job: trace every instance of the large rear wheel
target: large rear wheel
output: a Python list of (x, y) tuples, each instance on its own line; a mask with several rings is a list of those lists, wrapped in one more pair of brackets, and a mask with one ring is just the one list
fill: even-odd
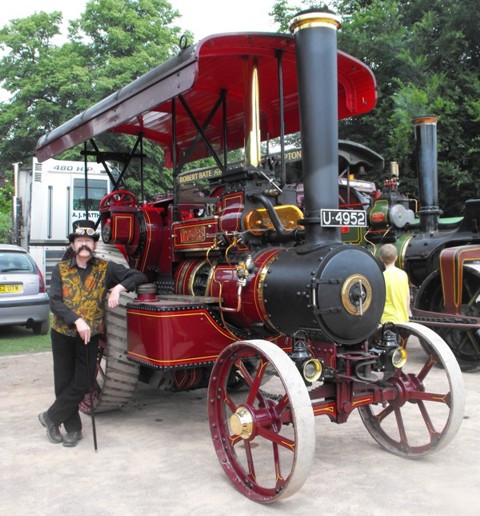
[[(104, 412), (118, 409), (127, 404), (135, 391), (139, 375), (139, 366), (127, 359), (127, 322), (126, 305), (135, 298), (135, 293), (122, 293), (120, 297), (120, 304), (116, 309), (105, 308), (105, 332), (104, 337), (100, 342), (98, 355), (95, 381), (93, 393), (93, 401), (95, 408), (95, 412)], [(96, 247), (95, 256), (108, 261), (114, 261), (128, 267), (128, 263), (121, 252), (113, 245), (107, 245), (99, 242)], [(86, 395), (80, 406), (81, 410), (88, 415), (91, 411), (89, 395)]]
[(383, 404), (360, 407), (359, 412), (365, 426), (374, 439), (385, 449), (394, 454), (413, 459), (421, 457), (443, 448), (455, 437), (463, 418), (465, 405), (465, 394), (462, 376), (459, 366), (452, 352), (443, 340), (431, 329), (415, 323), (405, 323), (395, 325), (402, 339), (402, 346), (407, 350), (408, 356), (407, 363), (386, 381), (396, 389), (396, 398)]
[[(223, 351), (216, 362), (211, 375), (208, 392), (208, 409), (211, 433), (216, 453), (226, 474), (236, 488), (247, 497), (258, 502), (268, 503), (293, 494), (302, 486), (310, 470), (315, 450), (315, 430), (313, 410), (305, 384), (291, 359), (278, 346), (267, 341), (253, 340), (233, 343)], [(239, 390), (230, 390), (231, 379), (239, 376), (243, 378), (246, 386)], [(267, 374), (270, 378), (268, 383), (269, 395), (260, 390)]]

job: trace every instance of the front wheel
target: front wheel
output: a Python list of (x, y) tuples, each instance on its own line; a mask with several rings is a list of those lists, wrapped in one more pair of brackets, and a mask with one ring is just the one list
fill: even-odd
[[(218, 458), (227, 476), (240, 492), (254, 501), (268, 503), (293, 494), (302, 486), (310, 470), (315, 450), (315, 430), (313, 410), (305, 384), (291, 359), (276, 345), (262, 339), (232, 343), (219, 356), (212, 371), (208, 391), (208, 409), (211, 434)], [(239, 376), (244, 380), (245, 388), (233, 391), (229, 387), (233, 376)], [(268, 376), (272, 377), (268, 381), (269, 395), (260, 389)]]
[(465, 394), (462, 376), (459, 366), (452, 352), (445, 342), (433, 330), (416, 323), (404, 323), (395, 325), (401, 337), (402, 345), (408, 352), (407, 363), (386, 381), (396, 390), (395, 398), (382, 404), (364, 406), (359, 408), (361, 418), (370, 435), (386, 450), (397, 455), (414, 459), (442, 449), (454, 438), (462, 422), (465, 406)]

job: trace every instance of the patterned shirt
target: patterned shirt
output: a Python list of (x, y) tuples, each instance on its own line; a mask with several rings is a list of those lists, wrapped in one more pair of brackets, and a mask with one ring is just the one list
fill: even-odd
[(78, 318), (83, 318), (91, 328), (92, 337), (101, 332), (104, 313), (104, 303), (108, 290), (120, 283), (129, 291), (134, 290), (140, 285), (149, 281), (145, 275), (135, 269), (129, 269), (121, 265), (96, 258), (91, 258), (85, 269), (78, 267), (74, 257), (70, 260), (63, 261), (56, 265), (52, 272), (50, 287), (50, 305), (54, 318), (52, 327), (55, 331), (70, 336), (77, 336), (77, 331), (74, 323)]

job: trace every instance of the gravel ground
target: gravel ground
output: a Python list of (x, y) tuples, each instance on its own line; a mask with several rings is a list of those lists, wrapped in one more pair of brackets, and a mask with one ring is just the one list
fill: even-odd
[(384, 452), (371, 438), (355, 412), (344, 425), (331, 424), (324, 416), (316, 419), (316, 450), (313, 468), (303, 487), (291, 497), (271, 505), (260, 505), (245, 498), (233, 488), (220, 467), (211, 442), (206, 409), (206, 390), (172, 394), (139, 387), (131, 403), (121, 411), (96, 416), (98, 452), (94, 452), (90, 419), (84, 415), (84, 438), (75, 449), (49, 443), (37, 417), (52, 402), (53, 386), (51, 353), (45, 353), (0, 357), (0, 513), (4, 515), (175, 515), (237, 515), (292, 514), (299, 515), (324, 514), (348, 516), (369, 515), (479, 515), (480, 455), (480, 372), (464, 373), (467, 401), (463, 423), (454, 441), (444, 450), (418, 461), (405, 460)]

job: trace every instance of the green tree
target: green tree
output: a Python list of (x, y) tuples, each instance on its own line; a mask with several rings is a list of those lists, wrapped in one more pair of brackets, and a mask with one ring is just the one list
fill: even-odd
[[(5, 77), (0, 85), (11, 94), (10, 100), (0, 104), (0, 182), (13, 161), (25, 161), (32, 156), (39, 137), (130, 82), (158, 64), (177, 51), (181, 29), (173, 23), (179, 14), (166, 0), (90, 0), (80, 18), (70, 23), (68, 41), (59, 46), (54, 44), (54, 38), (60, 34), (61, 16), (60, 12), (35, 14), (27, 18), (14, 20), (0, 30), (0, 49), (4, 55), (0, 60), (0, 77)], [(169, 187), (170, 178), (157, 172), (162, 168), (163, 154), (158, 146), (150, 146), (148, 153), (149, 160), (145, 174), (151, 182), (146, 189), (155, 192)], [(118, 150), (110, 137), (100, 141), (103, 150)], [(63, 153), (61, 159), (79, 159), (79, 148)]]
[(379, 100), (376, 108), (371, 114), (342, 123), (341, 135), (358, 140), (383, 154), (387, 161), (394, 160), (400, 163), (404, 189), (414, 193), (417, 183), (413, 155), (413, 139), (412, 118), (429, 114), (438, 116), (438, 157), (440, 205), (447, 214), (459, 214), (467, 198), (476, 196), (480, 183), (477, 172), (480, 148), (479, 132), (480, 64), (480, 38), (477, 30), (480, 19), (474, 0), (416, 0), (408, 2), (389, 0), (373, 0), (366, 2), (341, 1), (335, 4), (344, 16), (344, 26), (338, 37), (341, 48), (359, 57), (372, 67), (377, 79)]
[(43, 132), (47, 120), (51, 120), (53, 114), (50, 108), (52, 101), (51, 95), (53, 88), (57, 96), (59, 90), (57, 83), (58, 76), (50, 66), (58, 50), (51, 41), (60, 33), (61, 16), (58, 11), (51, 14), (39, 13), (24, 19), (13, 20), (9, 25), (0, 30), (0, 48), (5, 54), (0, 61), (0, 75), (3, 79), (2, 85), (11, 95), (10, 101), (2, 103), (0, 111), (0, 170), (4, 171), (10, 168), (12, 162), (23, 161), (32, 156), (36, 138)]
[[(97, 102), (123, 87), (162, 62), (178, 51), (178, 43), (183, 31), (173, 23), (179, 15), (178, 11), (172, 9), (171, 4), (164, 0), (91, 0), (79, 20), (72, 22), (69, 32), (70, 37), (88, 64), (88, 73), (91, 83), (89, 96), (83, 99), (85, 103), (81, 108), (88, 108), (92, 103), (92, 99)], [(158, 145), (145, 141), (144, 150), (147, 157), (144, 163), (144, 190), (149, 198), (170, 189), (172, 184), (171, 174), (163, 167), (163, 153)], [(102, 144), (102, 150), (121, 150), (133, 147), (135, 139), (131, 137), (113, 138), (109, 135), (98, 139)], [(139, 160), (135, 160), (131, 163), (124, 185), (139, 195), (141, 174)], [(191, 39), (191, 35), (187, 32), (187, 37)], [(118, 163), (119, 169), (124, 164)], [(122, 142), (121, 149), (118, 142)]]
[[(179, 14), (167, 0), (90, 0), (79, 20), (72, 21), (69, 31), (71, 40), (78, 46), (78, 52), (82, 54), (88, 63), (89, 78), (92, 82), (91, 88), (94, 95), (93, 100), (100, 100), (117, 90), (164, 61), (178, 50), (178, 43), (182, 30), (173, 24)], [(87, 98), (90, 106), (92, 100)]]
[(12, 223), (12, 198), (14, 191), (14, 189), (10, 181), (5, 180), (0, 190), (0, 243), (6, 243), (10, 242), (11, 229)]
[[(480, 186), (478, 167), (480, 148), (480, 34), (478, 30), (480, 18), (476, 0), (414, 0), (407, 2), (396, 0), (335, 0), (328, 4), (341, 15), (343, 28), (338, 33), (339, 48), (355, 56), (370, 66), (376, 77), (378, 92), (377, 106), (370, 114), (341, 121), (339, 137), (356, 141), (372, 148), (384, 156), (386, 161), (399, 161), (403, 190), (416, 195), (417, 183), (413, 152), (414, 153), (412, 118), (428, 114), (438, 116), (438, 155), (440, 206), (447, 214), (459, 214), (467, 197), (476, 197)], [(288, 18), (296, 12), (292, 2), (278, 0), (271, 12), (284, 31), (288, 28)], [(297, 8), (320, 7), (320, 2), (305, 1), (297, 3)], [(373, 178), (382, 184), (383, 174)]]

